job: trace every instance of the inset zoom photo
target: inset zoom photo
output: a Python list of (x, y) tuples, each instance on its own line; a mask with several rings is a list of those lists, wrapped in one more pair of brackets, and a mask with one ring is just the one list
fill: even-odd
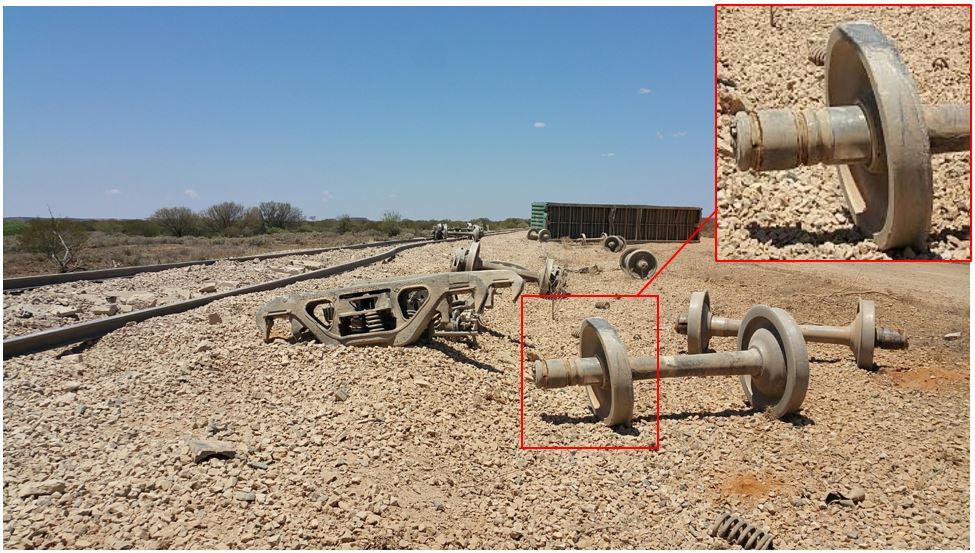
[(868, 7), (720, 6), (716, 14), (717, 189), (716, 254), (717, 260), (971, 260), (971, 6), (874, 6)]

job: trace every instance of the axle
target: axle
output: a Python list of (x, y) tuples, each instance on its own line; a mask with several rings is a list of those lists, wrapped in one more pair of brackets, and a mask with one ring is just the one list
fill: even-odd
[[(869, 120), (868, 111), (857, 105), (848, 105), (801, 110), (785, 109), (774, 109), (737, 113), (731, 132), (737, 165), (740, 170), (767, 171), (789, 169), (807, 165), (824, 164), (828, 165), (865, 164), (874, 169), (882, 166), (883, 147), (879, 121)], [(932, 154), (965, 151), (970, 150), (970, 106), (966, 104), (947, 104), (932, 106), (923, 106), (922, 111)]]
[[(687, 377), (761, 375), (764, 366), (762, 354), (755, 348), (743, 351), (714, 353), (696, 355), (666, 356), (660, 357), (659, 374), (660, 378), (680, 378)], [(560, 388), (569, 386), (604, 385), (605, 373), (602, 363), (598, 357), (541, 360), (536, 362), (534, 368), (534, 380), (537, 387), (547, 389)], [(633, 380), (649, 380), (657, 377), (657, 359), (653, 357), (626, 357)]]
[[(812, 325), (799, 325), (804, 338), (810, 342), (826, 343), (851, 346), (853, 341), (852, 331), (851, 327), (843, 327)], [(904, 333), (897, 330), (883, 327), (878, 327), (875, 331), (875, 346), (885, 349), (908, 349), (909, 342), (907, 337)], [(740, 325), (740, 320), (715, 316), (711, 316), (708, 327), (710, 336), (736, 336)], [(686, 335), (688, 331), (688, 315), (680, 315), (675, 325), (675, 331), (680, 334)]]

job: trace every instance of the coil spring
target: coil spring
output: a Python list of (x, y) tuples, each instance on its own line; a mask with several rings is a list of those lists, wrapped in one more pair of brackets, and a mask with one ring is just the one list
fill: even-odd
[(385, 330), (382, 318), (377, 312), (371, 312), (365, 315), (365, 321), (368, 332), (377, 332)]
[(724, 512), (718, 519), (710, 531), (710, 536), (723, 538), (730, 543), (740, 545), (744, 549), (762, 550), (773, 549), (773, 535), (752, 525), (736, 515)]
[(816, 46), (810, 49), (808, 55), (808, 60), (817, 66), (824, 66), (827, 54), (827, 50), (826, 46), (820, 45), (821, 46)]

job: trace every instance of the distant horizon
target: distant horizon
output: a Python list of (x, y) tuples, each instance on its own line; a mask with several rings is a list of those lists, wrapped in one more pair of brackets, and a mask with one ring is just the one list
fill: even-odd
[(59, 216), (84, 219), (146, 219), (158, 208), (184, 206), (197, 211), (226, 200), (250, 206), (268, 200), (287, 201), (320, 220), (355, 212), (374, 221), (391, 209), (410, 219), (529, 218), (531, 202), (647, 204), (699, 207), (707, 214), (714, 208), (713, 7), (671, 8), (149, 8), (6, 7), (4, 11), (4, 212), (26, 217)]

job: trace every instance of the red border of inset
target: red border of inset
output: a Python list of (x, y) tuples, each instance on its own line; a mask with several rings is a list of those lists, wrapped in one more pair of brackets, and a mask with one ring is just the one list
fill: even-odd
[[(632, 450), (659, 451), (660, 447), (660, 340), (660, 297), (656, 294), (562, 294), (558, 295), (536, 294), (521, 294), (520, 299), (520, 410), (519, 420), (520, 428), (519, 449), (526, 450)], [(564, 298), (603, 298), (608, 299), (631, 298), (654, 298), (655, 302), (656, 322), (656, 342), (655, 346), (657, 371), (655, 381), (656, 389), (655, 444), (644, 446), (607, 446), (565, 445), (525, 445), (525, 409), (524, 405), (525, 381), (524, 377), (525, 367), (524, 344), (524, 301), (526, 297), (531, 298), (553, 299)]]
[[(714, 224), (714, 261), (725, 263), (771, 263), (780, 262), (791, 263), (842, 262), (865, 263), (922, 263), (926, 262), (941, 263), (972, 263), (972, 169), (970, 156), (969, 201), (969, 257), (961, 260), (935, 259), (914, 260), (910, 259), (893, 259), (889, 260), (873, 259), (719, 259), (717, 218), (718, 202), (717, 196), (718, 188), (718, 97), (717, 84), (718, 52), (718, 15), (720, 7), (898, 7), (967, 7), (969, 11), (970, 49), (972, 41), (972, 4), (966, 4), (775, 4), (715, 4), (714, 19), (714, 81), (715, 134), (714, 138), (715, 158), (714, 172), (715, 178), (714, 198), (715, 202)], [(969, 73), (970, 91), (970, 101), (972, 96), (972, 62), (970, 57)], [(970, 127), (972, 119), (971, 103), (970, 108)], [(971, 150), (971, 139), (969, 151)]]

